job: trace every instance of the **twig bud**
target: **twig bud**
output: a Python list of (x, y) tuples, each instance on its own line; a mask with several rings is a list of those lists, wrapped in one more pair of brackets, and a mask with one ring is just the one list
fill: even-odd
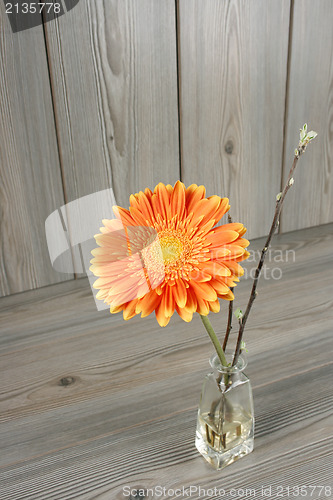
[(289, 181), (289, 186), (292, 186), (294, 183), (294, 178), (291, 178)]
[(241, 320), (243, 316), (243, 313), (241, 309), (239, 308), (237, 308), (234, 313), (235, 317), (239, 320)]
[[(314, 131), (310, 130), (312, 131), (307, 132), (307, 124), (304, 124), (303, 128), (301, 129), (300, 130), (300, 137), (299, 148), (299, 153), (302, 153), (306, 148), (310, 141), (314, 139), (318, 134)], [(296, 153), (295, 151), (295, 155), (297, 156)]]
[(246, 343), (243, 341), (241, 341), (241, 350), (245, 350), (243, 351), (248, 352), (248, 349), (246, 347)]
[(305, 138), (307, 134), (307, 125), (306, 122), (300, 130), (300, 139), (302, 142)]

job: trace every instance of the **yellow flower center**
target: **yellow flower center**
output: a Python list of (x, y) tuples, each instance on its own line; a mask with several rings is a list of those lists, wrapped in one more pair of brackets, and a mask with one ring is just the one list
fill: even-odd
[(164, 229), (159, 231), (157, 237), (151, 237), (141, 252), (145, 267), (147, 271), (152, 288), (165, 281), (179, 277), (185, 277), (192, 268), (191, 264), (193, 244), (183, 230), (171, 229)]
[(178, 259), (181, 255), (183, 251), (183, 245), (179, 238), (173, 235), (166, 235), (160, 239), (160, 244), (164, 263), (167, 265), (173, 262)]

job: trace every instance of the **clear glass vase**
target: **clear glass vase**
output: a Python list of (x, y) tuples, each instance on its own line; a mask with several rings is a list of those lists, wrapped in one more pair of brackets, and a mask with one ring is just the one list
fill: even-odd
[[(211, 357), (210, 362), (213, 371), (207, 374), (203, 384), (198, 412), (196, 436), (195, 444), (198, 450), (209, 463), (216, 469), (221, 469), (253, 451), (254, 433), (254, 419), (252, 391), (250, 381), (243, 371), (247, 364), (245, 356), (242, 352), (235, 367), (226, 367), (222, 366), (216, 353)], [(231, 355), (227, 350), (227, 360)]]

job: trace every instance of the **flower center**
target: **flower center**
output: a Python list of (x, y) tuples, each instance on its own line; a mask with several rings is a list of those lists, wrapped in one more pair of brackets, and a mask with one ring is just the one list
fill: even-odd
[(183, 245), (179, 238), (175, 236), (171, 235), (166, 235), (160, 239), (161, 250), (164, 263), (167, 265), (175, 261), (182, 255), (183, 249)]
[(191, 262), (192, 256), (193, 244), (185, 233), (185, 231), (174, 229), (165, 229), (158, 231), (158, 237), (151, 237), (144, 247), (141, 252), (148, 278), (153, 288), (166, 281), (177, 279), (177, 277), (185, 277), (192, 268)]

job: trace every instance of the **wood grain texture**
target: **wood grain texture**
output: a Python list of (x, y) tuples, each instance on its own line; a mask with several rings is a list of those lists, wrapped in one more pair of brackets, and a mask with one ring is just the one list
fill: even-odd
[(314, 2), (307, 0), (295, 0), (294, 5), (291, 45), (290, 78), (289, 76), (286, 128), (284, 168), (285, 179), (288, 174), (294, 150), (299, 140), (298, 129), (308, 122), (309, 130), (314, 130), (318, 132), (318, 136), (308, 148), (298, 167), (295, 176), (294, 192), (288, 197), (281, 221), (281, 231), (288, 231), (298, 228), (313, 226), (333, 221), (333, 182), (332, 175), (333, 153), (333, 46), (332, 42), (333, 4), (330, 0), (321, 0)]
[[(277, 486), (316, 485), (333, 486), (333, 397), (331, 386), (333, 371), (332, 355), (333, 295), (333, 224), (276, 236), (266, 264), (266, 271), (258, 289), (259, 295), (249, 320), (246, 338), (249, 354), (247, 373), (253, 384), (256, 421), (255, 451), (223, 471), (216, 472), (200, 457), (194, 446), (196, 411), (203, 378), (209, 369), (207, 361), (213, 349), (198, 317), (189, 325), (175, 317), (165, 329), (159, 328), (153, 317), (123, 321), (121, 315), (110, 315), (107, 311), (97, 312), (86, 279), (73, 281), (1, 299), (0, 304), (0, 361), (2, 368), (1, 401), (1, 496), (2, 500), (39, 499), (124, 499), (123, 486), (150, 488), (161, 485), (167, 489), (192, 486), (225, 488), (227, 500), (235, 498), (230, 492), (232, 488), (255, 488), (257, 500), (262, 499), (261, 488), (271, 485), (277, 499)], [(248, 278), (237, 286), (236, 303), (243, 308), (250, 289)], [(251, 243), (252, 258), (247, 263), (246, 276), (250, 275), (263, 240)], [(222, 330), (227, 308), (225, 303), (221, 314), (212, 317), (212, 321), (217, 330)], [(276, 267), (282, 271), (282, 279), (276, 279)], [(207, 492), (200, 497), (207, 500), (215, 497)], [(317, 494), (302, 498), (326, 498)], [(176, 498), (170, 492), (165, 498)]]
[(159, 181), (174, 183), (179, 177), (178, 124), (177, 101), (177, 62), (175, 16), (175, 2), (171, 0), (110, 0), (106, 2), (81, 1), (70, 13), (45, 26), (46, 30), (55, 109), (59, 138), (66, 196), (68, 201), (113, 186), (118, 205), (129, 206), (129, 194), (149, 187), (153, 188)]
[(289, 0), (275, 2), (263, 0), (248, 2), (242, 0), (218, 2), (214, 0), (180, 0), (179, 5), (180, 76), (181, 143), (182, 177), (186, 184), (193, 182), (204, 184), (210, 193), (230, 197), (233, 220), (240, 220), (248, 227), (251, 238), (267, 234), (274, 209), (275, 197), (280, 190), (287, 63), (290, 4)]
[(1, 139), (0, 156), (0, 237), (1, 241), (0, 256), (0, 295), (5, 295), (62, 281), (73, 277), (55, 272), (52, 268), (48, 254), (44, 228), (45, 220), (50, 213), (63, 204), (63, 196), (47, 63), (43, 31), (42, 26), (25, 31), (13, 34), (5, 12), (4, 2), (0, 6), (0, 135)]

